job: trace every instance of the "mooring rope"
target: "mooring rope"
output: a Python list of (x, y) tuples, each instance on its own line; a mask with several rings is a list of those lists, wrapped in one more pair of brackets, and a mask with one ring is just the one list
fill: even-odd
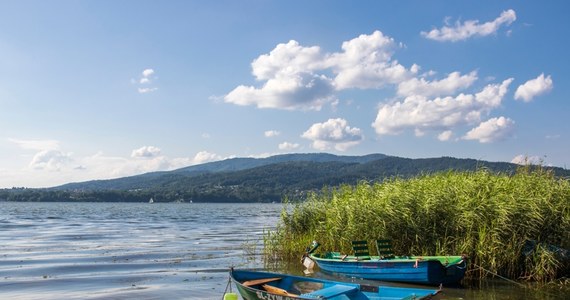
[[(225, 298), (225, 296), (228, 292), (228, 287), (230, 293), (234, 292), (232, 290), (231, 280), (231, 276), (228, 276), (228, 282), (225, 289), (223, 296), (222, 295), (222, 300), (226, 299)], [(232, 268), (233, 270), (233, 267)]]
[(486, 269), (476, 264), (472, 264), (476, 267), (491, 274), (507, 281), (526, 288), (526, 285), (520, 283), (510, 279), (502, 276), (496, 273)]

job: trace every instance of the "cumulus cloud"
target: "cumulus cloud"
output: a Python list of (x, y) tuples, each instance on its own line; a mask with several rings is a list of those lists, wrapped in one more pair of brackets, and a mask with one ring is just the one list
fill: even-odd
[(362, 35), (349, 41), (343, 42), (342, 46), (343, 52), (330, 54), (325, 65), (330, 66), (336, 74), (335, 81), (337, 89), (357, 88), (366, 89), (382, 87), (387, 84), (394, 84), (402, 81), (411, 75), (411, 71), (399, 64), (396, 60), (392, 60), (393, 52), (396, 47), (395, 41), (378, 30), (369, 35)]
[(478, 127), (474, 128), (468, 132), (463, 138), (467, 140), (477, 140), (482, 143), (489, 143), (503, 140), (507, 138), (513, 133), (514, 127), (515, 122), (508, 118), (502, 117), (497, 118), (493, 118), (481, 123)]
[(140, 148), (133, 150), (131, 154), (131, 157), (136, 158), (150, 158), (159, 156), (161, 151), (160, 148), (159, 148), (152, 146), (144, 146)]
[(265, 137), (275, 137), (280, 135), (280, 132), (275, 130), (267, 130), (269, 131), (265, 131), (264, 134)]
[(523, 100), (524, 102), (528, 102), (532, 101), (534, 97), (543, 94), (552, 90), (553, 86), (553, 82), (549, 74), (546, 78), (543, 73), (541, 73), (536, 79), (532, 79), (521, 85), (516, 90), (514, 98), (517, 100)]
[(414, 65), (412, 70), (408, 70), (396, 61), (392, 59), (393, 51), (397, 47), (393, 39), (384, 35), (378, 30), (369, 35), (363, 35), (342, 44), (342, 52), (332, 53), (322, 53), (319, 46), (305, 47), (301, 46), (297, 41), (292, 40), (287, 43), (278, 44), (269, 54), (265, 54), (260, 56), (252, 62), (252, 73), (258, 81), (264, 82), (260, 87), (241, 85), (224, 96), (224, 102), (239, 105), (254, 105), (260, 108), (270, 108), (290, 110), (319, 110), (326, 104), (334, 104), (336, 100), (335, 92), (343, 89), (356, 88), (366, 89), (371, 88), (380, 88), (387, 84), (395, 84), (409, 78), (419, 68)]
[(38, 170), (54, 171), (58, 171), (65, 166), (71, 161), (71, 154), (62, 152), (58, 150), (44, 150), (35, 154), (32, 160), (29, 165), (30, 168)]
[(146, 69), (144, 70), (143, 70), (142, 74), (143, 78), (147, 78), (146, 79), (150, 78), (150, 76), (154, 74), (154, 70), (152, 69)]
[(450, 140), (453, 135), (453, 132), (451, 130), (447, 130), (442, 132), (438, 135), (438, 140), (442, 141), (446, 141)]
[(291, 110), (298, 109), (320, 110), (323, 105), (333, 99), (333, 93), (334, 89), (332, 80), (323, 75), (317, 74), (316, 71), (322, 67), (317, 66), (323, 63), (319, 47), (301, 47), (298, 42), (292, 40), (285, 44), (280, 44), (268, 54), (262, 55), (252, 62), (253, 74), (257, 80), (266, 81), (261, 88), (250, 86), (240, 85), (224, 97), (224, 102), (240, 105), (255, 105), (259, 108), (274, 108)]
[(150, 68), (147, 68), (141, 72), (141, 74), (138, 79), (139, 80), (133, 80), (133, 82), (136, 82), (139, 87), (137, 88), (138, 92), (142, 94), (146, 93), (150, 93), (155, 91), (159, 89), (151, 84), (153, 84), (155, 79), (156, 79), (154, 70)]
[(55, 140), (26, 140), (9, 138), (8, 141), (16, 145), (22, 149), (34, 151), (36, 152), (28, 165), (29, 168), (35, 170), (58, 171), (65, 167), (73, 161), (71, 153), (62, 152), (60, 149), (59, 141)]
[(327, 150), (333, 148), (339, 151), (345, 151), (349, 148), (358, 144), (363, 140), (364, 136), (359, 128), (353, 128), (349, 126), (347, 121), (338, 117), (337, 119), (330, 119), (326, 122), (313, 124), (310, 128), (301, 135), (301, 137), (312, 140), (312, 147), (319, 150)]
[(300, 145), (296, 143), (282, 142), (284, 143), (280, 143), (278, 146), (279, 149), (285, 151), (291, 151), (299, 148), (300, 146)]
[(252, 71), (257, 80), (268, 80), (280, 77), (286, 77), (300, 73), (313, 72), (322, 68), (322, 55), (318, 46), (306, 47), (301, 46), (297, 41), (291, 40), (287, 43), (282, 43), (277, 45), (269, 54), (265, 54), (260, 56), (252, 62)]
[(460, 94), (454, 97), (439, 97), (432, 99), (419, 95), (408, 96), (401, 102), (395, 102), (381, 106), (378, 112), (376, 119), (372, 125), (378, 135), (396, 135), (401, 133), (405, 130), (411, 129), (422, 132), (428, 130), (447, 130), (457, 125), (474, 124), (480, 122), (482, 115), (487, 114), (493, 109), (499, 106), (508, 90), (508, 87), (513, 79), (504, 80), (501, 84), (490, 84), (483, 88), (479, 93), (473, 94)]
[(458, 72), (452, 72), (445, 78), (440, 80), (428, 81), (423, 78), (412, 78), (398, 84), (397, 93), (398, 95), (402, 96), (421, 95), (427, 97), (452, 95), (461, 90), (463, 90), (471, 86), (477, 79), (477, 72), (474, 71), (468, 74), (462, 75)]
[(200, 164), (208, 162), (217, 161), (222, 159), (223, 158), (219, 155), (205, 151), (200, 151), (194, 156), (193, 160), (193, 164)]
[(544, 161), (541, 157), (537, 156), (533, 156), (523, 155), (522, 154), (515, 156), (511, 161), (511, 163), (522, 165), (542, 165)]
[(193, 157), (179, 157), (171, 158), (160, 154), (160, 148), (149, 146), (145, 146), (133, 151), (131, 158), (123, 157), (115, 157), (106, 155), (101, 152), (89, 157), (83, 158), (80, 165), (84, 166), (84, 171), (82, 177), (91, 177), (88, 179), (104, 179), (128, 176), (150, 172), (161, 171), (167, 171), (189, 166), (223, 159), (220, 156), (206, 151), (200, 151)]
[[(194, 157), (179, 157), (171, 158), (161, 154), (161, 150), (157, 147), (151, 146), (144, 146), (132, 151), (130, 156), (109, 156), (100, 151), (92, 155), (86, 155), (80, 156), (73, 153), (60, 150), (60, 143), (55, 140), (36, 140), (8, 139), (8, 141), (17, 145), (27, 152), (33, 152), (31, 158), (25, 167), (17, 171), (10, 171), (14, 178), (3, 181), (18, 185), (18, 178), (34, 178), (34, 186), (29, 186), (29, 180), (22, 186), (33, 187), (48, 187), (73, 182), (101, 179), (109, 179), (135, 175), (149, 172), (162, 171), (167, 171), (198, 164), (224, 159), (219, 155), (205, 151), (198, 152)], [(7, 178), (7, 169), (0, 177)]]
[(504, 25), (508, 26), (516, 20), (516, 14), (514, 10), (510, 9), (506, 11), (503, 11), (499, 17), (492, 21), (481, 24), (480, 25), (478, 20), (468, 20), (462, 23), (456, 22), (454, 26), (444, 26), (439, 29), (433, 29), (428, 32), (421, 32), (421, 35), (426, 38), (438, 41), (449, 41), (454, 42), (462, 40), (465, 40), (474, 36), (487, 36), (495, 33)]

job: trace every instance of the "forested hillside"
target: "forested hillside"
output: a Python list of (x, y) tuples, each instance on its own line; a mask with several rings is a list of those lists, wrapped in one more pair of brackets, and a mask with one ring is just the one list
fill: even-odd
[[(151, 197), (157, 202), (280, 202), (285, 196), (292, 200), (301, 199), (307, 192), (346, 184), (355, 184), (361, 180), (378, 181), (393, 177), (409, 178), (420, 174), (457, 170), (467, 171), (485, 168), (495, 172), (513, 173), (519, 166), (511, 163), (482, 161), (447, 157), (423, 159), (412, 159), (387, 156), (380, 154), (361, 156), (336, 156), (329, 154), (297, 154), (293, 155), (281, 155), (263, 159), (243, 158), (232, 159), (165, 172), (157, 172), (117, 179), (73, 183), (47, 189), (8, 189), (0, 190), (0, 200), (9, 201), (108, 201), (147, 202)], [(558, 176), (570, 177), (570, 171), (559, 168), (550, 168)]]

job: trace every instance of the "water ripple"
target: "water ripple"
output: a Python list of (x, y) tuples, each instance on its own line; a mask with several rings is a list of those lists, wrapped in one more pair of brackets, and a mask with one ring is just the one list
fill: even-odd
[(3, 202), (0, 209), (0, 298), (35, 299), (118, 299), (132, 298), (141, 299), (220, 299), (227, 283), (227, 272), (230, 266), (253, 267), (259, 265), (261, 256), (244, 252), (244, 244), (260, 246), (263, 232), (276, 224), (282, 206), (274, 204), (168, 204), (96, 203), (13, 203)]

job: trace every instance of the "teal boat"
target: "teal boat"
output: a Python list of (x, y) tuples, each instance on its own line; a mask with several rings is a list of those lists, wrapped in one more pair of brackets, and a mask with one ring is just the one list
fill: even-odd
[(236, 270), (232, 269), (230, 272), (230, 278), (235, 284), (241, 296), (246, 300), (265, 300), (269, 299), (280, 300), (308, 299), (353, 300), (364, 300), (429, 299), (441, 290), (429, 289), (365, 285), (353, 283), (334, 281), (316, 278), (289, 275), (285, 274), (255, 271), (249, 270)]
[(365, 241), (357, 241), (353, 242), (354, 255), (343, 255), (338, 252), (328, 252), (320, 254), (313, 253), (319, 245), (315, 243), (312, 248), (303, 256), (303, 264), (309, 268), (315, 263), (321, 270), (330, 273), (351, 277), (374, 280), (433, 285), (454, 285), (459, 283), (464, 277), (467, 265), (467, 260), (465, 256), (396, 256), (391, 253), (390, 246), (386, 240), (381, 240), (378, 247), (381, 253), (377, 256), (370, 256)]

